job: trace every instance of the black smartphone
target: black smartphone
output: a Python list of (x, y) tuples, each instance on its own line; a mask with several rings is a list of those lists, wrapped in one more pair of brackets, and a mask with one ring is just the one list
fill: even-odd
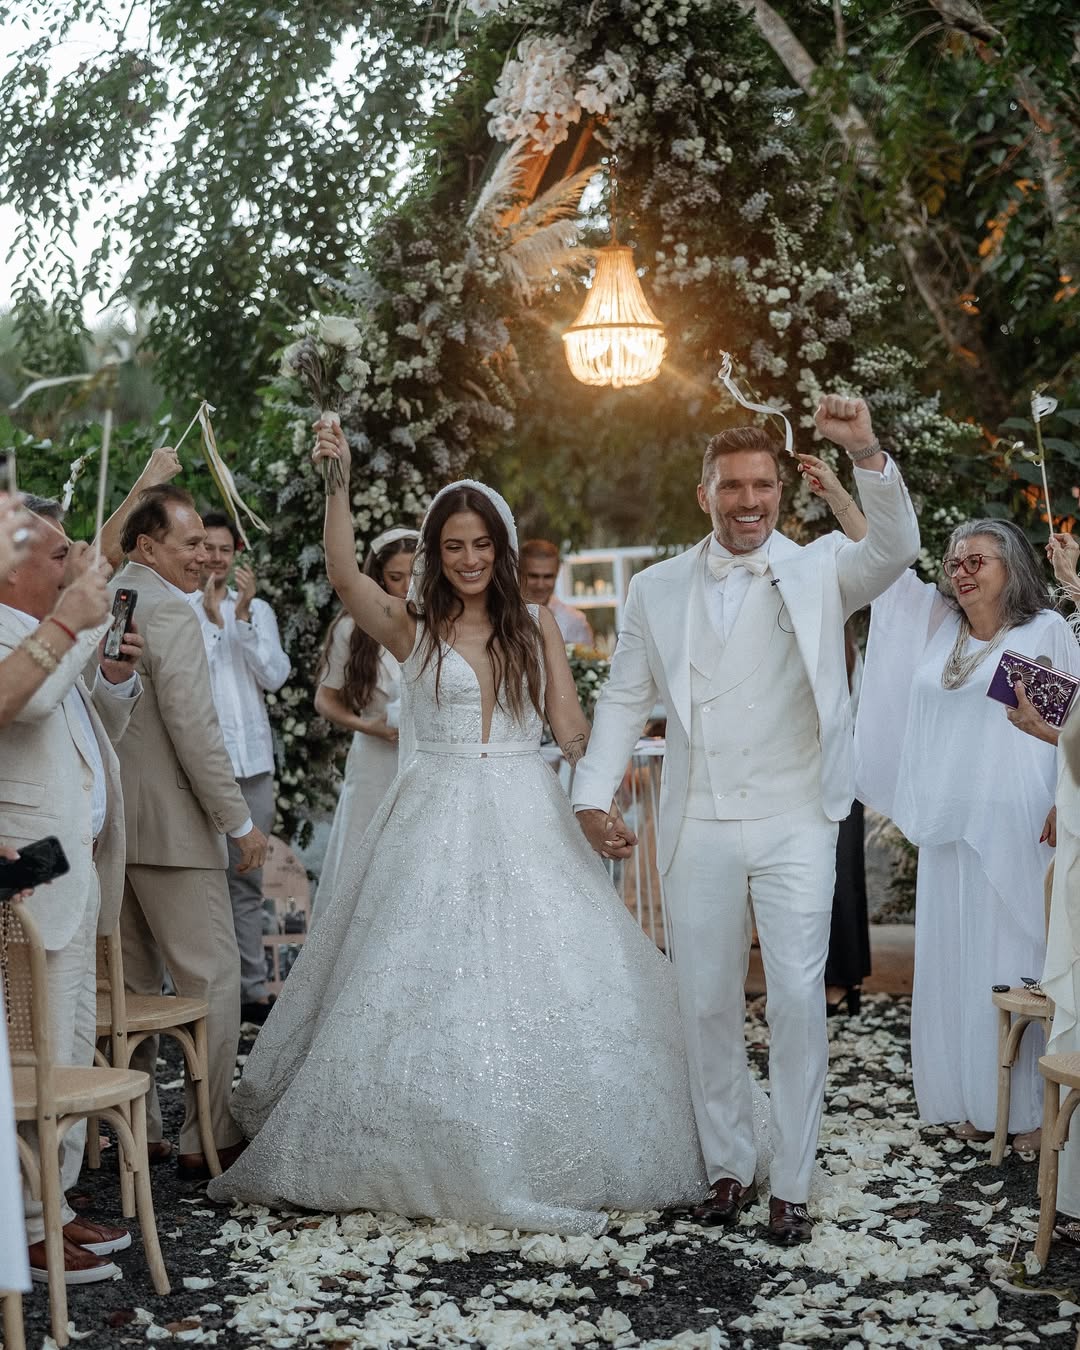
[(18, 860), (0, 859), (0, 901), (6, 901), (21, 891), (42, 885), (69, 872), (70, 866), (59, 839), (54, 836), (49, 836), (18, 849)]
[(129, 630), (137, 599), (137, 591), (125, 588), (118, 588), (114, 595), (111, 626), (105, 640), (103, 654), (106, 659), (113, 660), (120, 659), (121, 646), (125, 634)]

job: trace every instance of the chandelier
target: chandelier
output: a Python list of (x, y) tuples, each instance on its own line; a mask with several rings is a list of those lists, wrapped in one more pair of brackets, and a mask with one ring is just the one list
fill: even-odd
[(613, 159), (611, 182), (612, 241), (597, 251), (596, 268), (591, 287), (581, 312), (563, 335), (568, 366), (576, 379), (588, 385), (620, 388), (647, 383), (657, 377), (666, 351), (664, 328), (647, 303), (633, 261), (632, 248), (617, 242), (615, 207), (617, 184)]

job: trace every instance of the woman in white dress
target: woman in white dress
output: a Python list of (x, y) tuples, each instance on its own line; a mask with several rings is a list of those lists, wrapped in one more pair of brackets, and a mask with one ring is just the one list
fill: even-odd
[[(572, 816), (566, 796), (538, 752), (545, 714), (568, 759), (577, 761), (589, 738), (558, 628), (548, 612), (523, 602), (517, 580), (516, 535), (506, 502), (482, 485), (465, 482), (442, 489), (425, 518), (416, 566), (415, 603), (387, 595), (357, 569), (346, 492), (327, 497), (325, 543), (329, 577), (354, 620), (401, 660), (409, 711), (402, 730), (416, 738), (397, 779), (339, 876), (338, 890), (316, 925), (246, 1064), (232, 1110), (252, 1142), (238, 1161), (209, 1187), (212, 1198), (333, 1210), (367, 1209), (569, 1234), (602, 1232), (610, 1209), (648, 1209), (701, 1200), (707, 1185), (697, 1139), (672, 969), (625, 909)], [(336, 428), (322, 427), (315, 456), (349, 462), (348, 446)], [(633, 837), (614, 812), (606, 853), (625, 857)]]
[[(874, 603), (856, 735), (857, 791), (860, 799), (892, 820), (919, 849), (916, 901), (912, 1044), (914, 1086), (920, 1115), (928, 1123), (954, 1123), (961, 1138), (990, 1137), (996, 1114), (997, 1032), (991, 985), (1013, 985), (1042, 971), (1046, 948), (1043, 882), (1052, 854), (1045, 840), (1056, 780), (1055, 748), (1010, 724), (1014, 713), (985, 694), (1003, 651), (1048, 658), (1055, 667), (1080, 673), (1080, 649), (1064, 619), (1050, 608), (1038, 558), (1018, 527), (999, 520), (975, 520), (953, 530), (943, 565), (952, 590), (947, 596), (909, 571)], [(1014, 1069), (1009, 1129), (1019, 1150), (1038, 1148), (1042, 1093), (1036, 1061), (1042, 1047), (1032, 1030)]]
[[(317, 677), (315, 709), (323, 718), (353, 734), (318, 885), (313, 902), (313, 918), (320, 914), (328, 898), (336, 894), (342, 861), (366, 829), (398, 771), (398, 711), (400, 700), (400, 667), (394, 656), (356, 625), (344, 609), (334, 619), (327, 636)], [(374, 539), (362, 569), (389, 594), (403, 600), (407, 595), (419, 532), (405, 527), (394, 527)]]

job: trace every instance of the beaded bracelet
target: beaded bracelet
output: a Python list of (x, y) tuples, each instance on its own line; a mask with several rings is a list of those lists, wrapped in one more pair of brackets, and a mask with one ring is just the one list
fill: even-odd
[(50, 674), (58, 668), (59, 660), (55, 653), (43, 642), (31, 635), (23, 639), (19, 646), (41, 669)]
[(880, 441), (875, 437), (871, 444), (863, 449), (856, 452), (848, 451), (848, 457), (853, 463), (857, 463), (881, 452), (881, 448)]

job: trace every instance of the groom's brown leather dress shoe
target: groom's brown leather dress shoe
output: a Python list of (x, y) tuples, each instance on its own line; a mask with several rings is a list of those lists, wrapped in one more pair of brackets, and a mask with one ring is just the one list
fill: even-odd
[(768, 1236), (775, 1245), (789, 1246), (801, 1244), (811, 1241), (813, 1225), (804, 1204), (798, 1204), (771, 1197), (769, 1204)]
[(689, 1219), (704, 1226), (721, 1226), (732, 1227), (736, 1225), (743, 1208), (755, 1200), (757, 1193), (756, 1183), (744, 1188), (738, 1181), (732, 1178), (721, 1178), (712, 1184), (705, 1200), (699, 1205), (690, 1209)]

